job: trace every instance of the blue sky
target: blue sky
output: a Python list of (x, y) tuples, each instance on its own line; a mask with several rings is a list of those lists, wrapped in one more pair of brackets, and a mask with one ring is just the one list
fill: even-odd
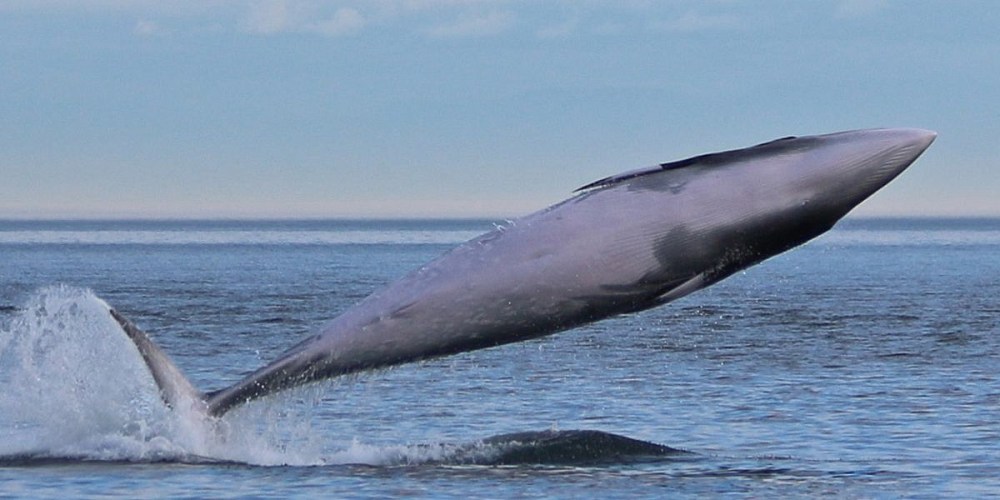
[(582, 184), (620, 171), (712, 151), (742, 147), (778, 137), (882, 126), (922, 127), (939, 131), (938, 141), (913, 168), (855, 212), (864, 215), (1000, 215), (1000, 8), (992, 1), (849, 0), (837, 1), (422, 0), (304, 1), (3, 0), (0, 4), (0, 218), (517, 216), (561, 200)]

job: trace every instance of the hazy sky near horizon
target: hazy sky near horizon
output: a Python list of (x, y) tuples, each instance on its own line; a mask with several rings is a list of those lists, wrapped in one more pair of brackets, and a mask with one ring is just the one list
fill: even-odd
[(922, 127), (938, 131), (938, 140), (916, 165), (855, 212), (864, 215), (1000, 215), (1000, 11), (994, 1), (848, 0), (815, 1), (557, 0), (257, 0), (1, 0), (0, 5), (0, 218), (518, 216), (566, 198), (575, 187), (617, 172), (707, 152), (742, 147), (783, 136), (882, 126)]

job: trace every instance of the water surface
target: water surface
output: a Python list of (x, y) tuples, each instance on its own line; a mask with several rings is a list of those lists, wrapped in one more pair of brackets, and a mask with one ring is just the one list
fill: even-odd
[[(493, 225), (488, 221), (0, 221), (0, 495), (55, 497), (114, 494), (200, 497), (341, 495), (516, 496), (789, 496), (986, 496), (1000, 494), (1000, 221), (989, 219), (849, 219), (818, 240), (667, 306), (594, 324), (547, 338), (334, 381), (260, 401), (211, 424), (191, 422), (164, 408), (135, 350), (102, 312), (102, 300), (123, 311), (156, 339), (199, 388), (219, 389), (269, 360), (368, 293)], [(482, 441), (497, 434), (570, 429), (592, 429), (686, 450), (686, 454), (650, 456), (608, 452), (602, 461), (572, 461), (559, 456), (500, 464), (490, 460), (503, 450)]]

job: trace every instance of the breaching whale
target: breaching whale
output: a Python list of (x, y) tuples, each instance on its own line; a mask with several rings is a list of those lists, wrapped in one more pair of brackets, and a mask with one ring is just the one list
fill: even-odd
[(740, 270), (806, 242), (830, 229), (839, 219), (906, 169), (935, 140), (935, 132), (917, 129), (871, 129), (812, 136), (782, 138), (742, 149), (707, 154), (611, 176), (583, 186), (569, 199), (506, 224), (461, 245), (357, 303), (287, 352), (228, 388), (204, 394), (196, 390), (152, 339), (116, 310), (110, 312), (138, 347), (167, 405), (192, 407), (216, 417), (235, 407), (277, 391), (336, 376), (536, 338), (623, 313), (635, 312), (661, 305), (718, 282)]

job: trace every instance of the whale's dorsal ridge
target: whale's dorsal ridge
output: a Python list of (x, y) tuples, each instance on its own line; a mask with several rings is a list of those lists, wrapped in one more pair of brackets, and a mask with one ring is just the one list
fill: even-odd
[(765, 152), (771, 153), (776, 149), (787, 147), (793, 141), (800, 138), (796, 136), (787, 136), (758, 144), (750, 147), (705, 154), (695, 156), (680, 160), (663, 163), (648, 167), (628, 171), (612, 176), (606, 177), (577, 188), (574, 192), (579, 192), (597, 188), (606, 187), (639, 177), (668, 170), (675, 170), (696, 165), (716, 165), (750, 158)]

